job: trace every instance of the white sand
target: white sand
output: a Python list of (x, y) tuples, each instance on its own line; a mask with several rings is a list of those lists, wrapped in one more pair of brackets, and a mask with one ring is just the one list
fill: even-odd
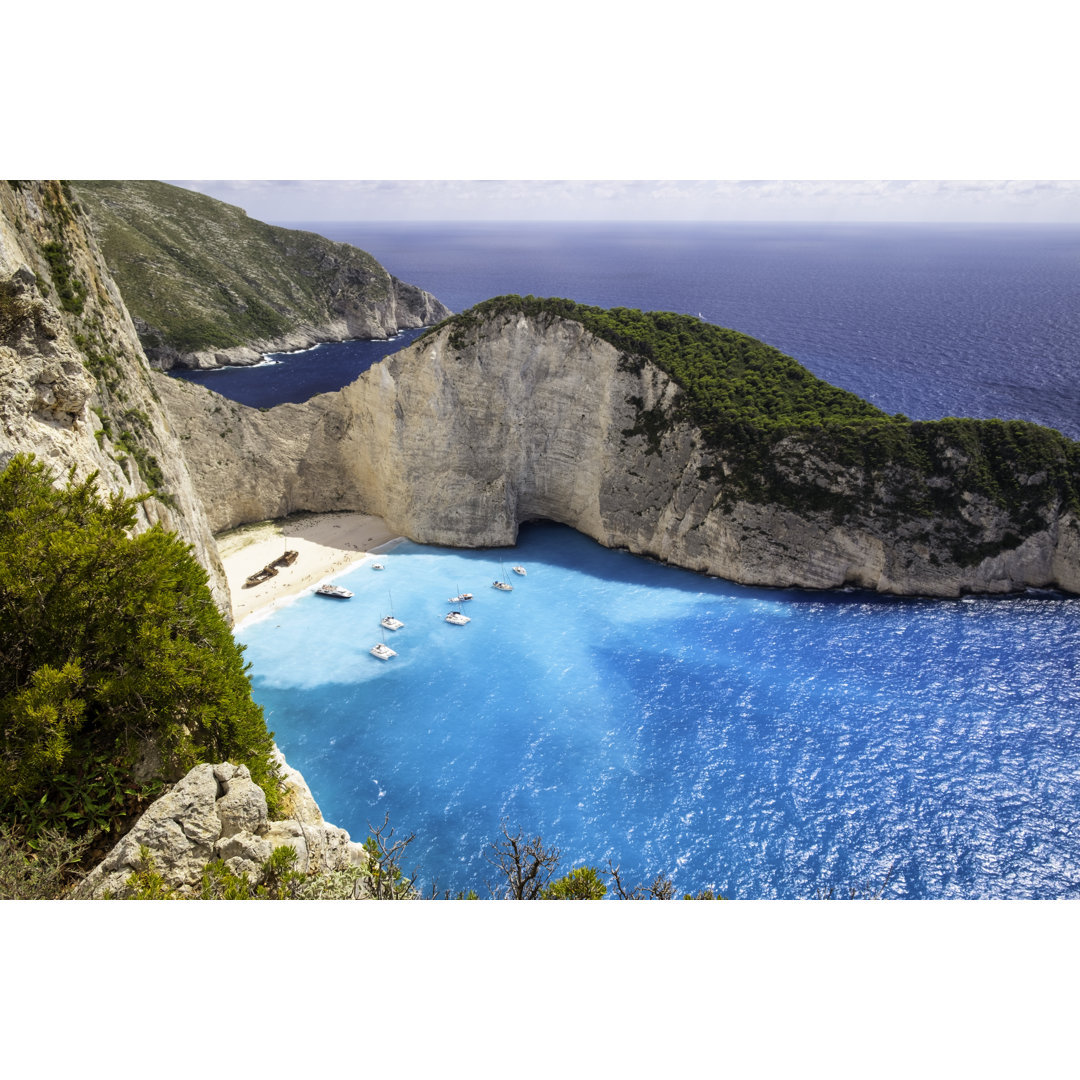
[[(379, 517), (349, 512), (305, 515), (244, 526), (218, 535), (216, 539), (231, 593), (233, 618), (237, 625), (251, 614), (271, 606), (287, 597), (296, 595), (326, 578), (341, 573), (380, 546), (396, 538)], [(254, 587), (243, 588), (245, 580), (289, 549), (298, 551), (298, 557), (291, 566), (278, 568), (277, 575)]]

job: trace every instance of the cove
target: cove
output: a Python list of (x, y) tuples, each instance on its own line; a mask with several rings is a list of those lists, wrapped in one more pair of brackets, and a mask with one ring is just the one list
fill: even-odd
[[(485, 855), (504, 821), (561, 848), (563, 873), (575, 865), (620, 865), (624, 883), (670, 875), (679, 894), (708, 886), (731, 898), (796, 898), (855, 888), (898, 898), (1063, 897), (1080, 893), (1080, 781), (1073, 757), (1079, 701), (1080, 599), (1051, 594), (949, 601), (746, 588), (603, 548), (562, 525), (524, 525), (516, 549), (462, 551), (402, 543), (377, 558), (387, 569), (373, 573), (370, 559), (335, 580), (356, 594), (345, 603), (308, 595), (236, 630), (252, 666), (253, 690), (288, 761), (303, 772), (327, 819), (361, 839), (388, 814), (399, 833), (417, 833), (406, 860), (424, 890), (478, 890), (494, 879)], [(381, 663), (368, 652), (383, 634), (398, 656)], [(390, 611), (406, 625), (397, 633), (380, 632), (379, 619)], [(465, 627), (447, 625), (443, 616), (456, 606), (472, 619)], [(446, 602), (463, 590), (476, 598), (463, 606)], [(515, 585), (509, 594), (490, 588), (496, 577)], [(511, 562), (526, 566), (525, 579), (508, 572)]]

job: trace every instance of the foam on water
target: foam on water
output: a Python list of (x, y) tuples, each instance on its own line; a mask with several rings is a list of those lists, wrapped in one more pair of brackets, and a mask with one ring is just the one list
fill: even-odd
[[(388, 812), (395, 827), (418, 834), (409, 852), (423, 880), (451, 890), (483, 887), (492, 869), (483, 856), (505, 820), (562, 848), (565, 865), (621, 863), (624, 880), (649, 882), (659, 871), (672, 875), (680, 892), (710, 886), (735, 897), (808, 897), (831, 886), (881, 888), (891, 897), (1067, 896), (1080, 892), (1080, 775), (1073, 758), (1080, 690), (1075, 660), (1080, 639), (1080, 601), (1051, 594), (957, 602), (743, 588), (607, 550), (562, 526), (523, 527), (516, 551), (465, 552), (403, 544), (381, 559), (387, 570), (373, 574), (367, 561), (338, 579), (356, 594), (344, 604), (311, 595), (237, 631), (252, 664), (255, 693), (288, 760), (305, 774), (327, 818), (361, 839)], [(474, 592), (465, 628), (445, 624), (448, 598), (464, 590)], [(399, 655), (382, 663), (367, 652), (383, 635)], [(405, 629), (381, 633), (378, 621), (392, 606)], [(527, 578), (506, 573), (510, 562), (526, 564)], [(495, 578), (511, 580), (512, 594), (490, 588)]]

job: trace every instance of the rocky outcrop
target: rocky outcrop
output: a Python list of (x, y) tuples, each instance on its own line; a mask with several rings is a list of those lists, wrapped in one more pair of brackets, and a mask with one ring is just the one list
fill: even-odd
[(148, 809), (79, 887), (80, 898), (124, 898), (128, 878), (142, 866), (141, 848), (149, 851), (166, 887), (181, 897), (199, 896), (203, 871), (208, 863), (220, 859), (234, 875), (246, 874), (253, 882), (274, 849), (289, 844), (297, 853), (294, 868), (308, 875), (366, 865), (367, 857), (361, 846), (351, 842), (348, 833), (323, 821), (303, 781), (295, 771), (286, 769), (287, 786), (296, 793), (298, 807), (292, 820), (269, 821), (264, 792), (252, 781), (247, 767), (226, 763), (198, 765)]
[(103, 488), (130, 496), (150, 496), (138, 505), (138, 529), (160, 524), (188, 541), (207, 573), (215, 600), (224, 612), (229, 612), (228, 587), (201, 502), (193, 489), (184, 454), (161, 407), (157, 391), (124, 303), (66, 186), (57, 182), (0, 182), (0, 469), (15, 453), (33, 453), (62, 478), (72, 469), (79, 480), (96, 471)]
[[(392, 529), (417, 541), (463, 547), (513, 545), (520, 523), (541, 518), (565, 523), (605, 544), (745, 584), (818, 588), (857, 586), (891, 593), (945, 596), (1049, 586), (1080, 593), (1080, 523), (1060, 498), (1049, 497), (1023, 522), (1008, 508), (964, 489), (957, 453), (926, 481), (940, 486), (946, 511), (937, 518), (881, 512), (892, 484), (899, 490), (911, 476), (872, 477), (861, 466), (837, 464), (794, 436), (774, 449), (776, 469), (806, 494), (783, 505), (732, 495), (727, 478), (733, 462), (707, 445), (700, 430), (684, 418), (683, 390), (653, 363), (626, 363), (622, 353), (571, 319), (500, 315), (480, 325), (465, 343), (449, 325), (374, 366), (342, 391), (262, 412), (229, 403), (200, 388), (160, 379), (159, 391), (188, 451), (189, 462), (215, 531), (300, 510), (353, 510), (380, 515)], [(641, 418), (662, 413), (675, 419), (655, 431), (644, 429)], [(840, 497), (848, 501), (845, 515), (816, 507)], [(885, 489), (864, 506), (856, 494), (876, 485)]]
[(367, 252), (308, 232), (278, 228), (249, 218), (243, 210), (191, 191), (154, 181), (93, 181), (70, 185), (86, 207), (110, 268), (120, 286), (151, 365), (161, 370), (258, 363), (267, 352), (298, 350), (322, 342), (356, 339), (390, 339), (402, 330), (433, 325), (451, 313), (432, 295), (391, 275)]

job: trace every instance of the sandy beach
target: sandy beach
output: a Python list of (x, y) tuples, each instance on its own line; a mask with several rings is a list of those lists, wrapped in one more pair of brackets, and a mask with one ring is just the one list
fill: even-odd
[[(249, 616), (348, 568), (382, 545), (396, 538), (379, 517), (348, 512), (344, 513), (302, 514), (283, 519), (247, 525), (218, 535), (216, 539), (231, 593), (233, 618), (236, 625)], [(251, 588), (243, 588), (246, 579), (283, 554), (285, 550), (296, 550), (299, 556), (291, 566), (280, 567), (276, 576)]]

